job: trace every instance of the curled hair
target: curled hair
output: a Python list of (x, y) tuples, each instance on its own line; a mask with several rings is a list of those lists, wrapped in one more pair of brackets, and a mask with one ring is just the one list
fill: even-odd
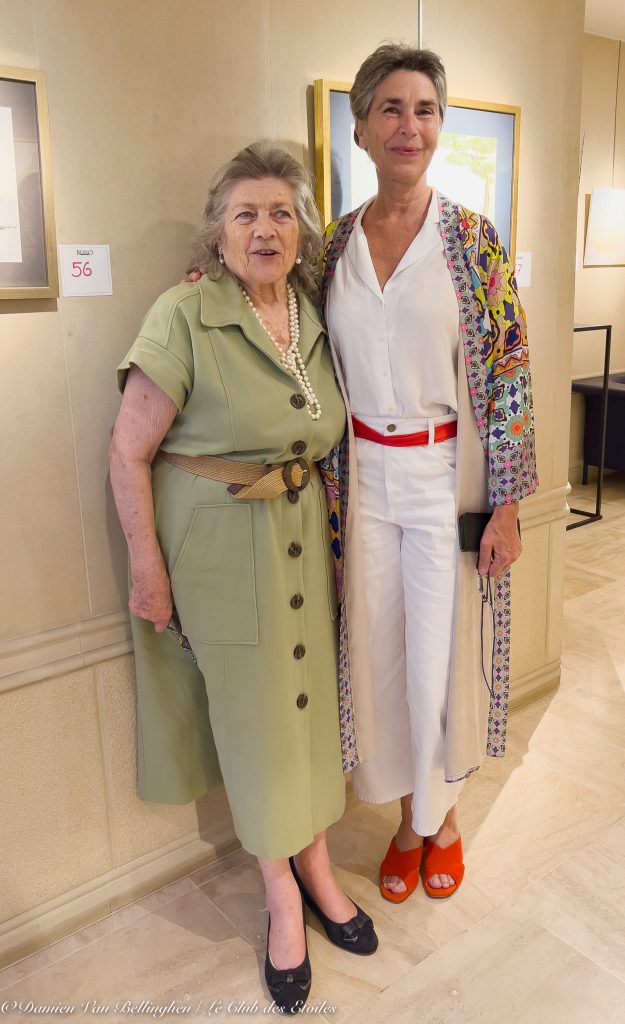
[(233, 187), (243, 180), (256, 180), (272, 177), (289, 184), (293, 193), (293, 202), (299, 227), (298, 253), (302, 262), (293, 266), (287, 277), (293, 285), (313, 298), (318, 296), (318, 266), (323, 238), (321, 220), (314, 198), (311, 176), (284, 146), (271, 141), (261, 141), (252, 144), (239, 152), (216, 172), (211, 182), (202, 224), (195, 243), (193, 259), (214, 281), (222, 275), (223, 268), (218, 259), (219, 241), (223, 235), (226, 210)]
[[(411, 47), (404, 43), (384, 43), (368, 56), (358, 70), (350, 94), (350, 108), (355, 119), (365, 122), (369, 114), (377, 88), (388, 75), (398, 70), (416, 71), (426, 75), (435, 87), (441, 123), (444, 119), (447, 105), (447, 86), (445, 70), (440, 57), (430, 50)], [(355, 130), (354, 137), (357, 145), (359, 140)]]

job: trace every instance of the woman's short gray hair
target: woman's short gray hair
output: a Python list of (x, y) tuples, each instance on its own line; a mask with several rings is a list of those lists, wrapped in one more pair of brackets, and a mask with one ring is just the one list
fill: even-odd
[[(430, 50), (415, 48), (403, 43), (384, 43), (368, 56), (358, 70), (350, 94), (350, 104), (352, 113), (355, 119), (365, 122), (370, 111), (376, 90), (382, 81), (390, 74), (398, 70), (416, 71), (426, 75), (432, 82), (436, 91), (441, 124), (444, 119), (447, 105), (447, 84), (444, 66), (439, 56)], [(354, 132), (355, 141), (358, 145), (358, 135)]]
[(288, 276), (293, 285), (314, 298), (318, 293), (318, 267), (323, 237), (320, 215), (314, 199), (311, 176), (283, 145), (270, 141), (262, 141), (251, 144), (239, 152), (216, 172), (211, 182), (201, 228), (196, 239), (193, 261), (213, 279), (218, 279), (223, 271), (218, 256), (219, 241), (223, 234), (226, 210), (232, 188), (239, 182), (274, 177), (290, 185), (293, 192), (293, 202), (299, 226), (298, 254), (302, 263), (295, 264)]

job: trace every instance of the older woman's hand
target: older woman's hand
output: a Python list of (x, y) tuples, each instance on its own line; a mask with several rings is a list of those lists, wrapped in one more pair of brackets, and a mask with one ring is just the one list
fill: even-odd
[(180, 284), (191, 283), (197, 283), (206, 271), (204, 267), (196, 267), (188, 269), (185, 276), (180, 282)]
[(129, 609), (132, 615), (154, 623), (156, 632), (161, 633), (165, 631), (171, 619), (173, 606), (170, 581), (164, 565), (155, 565), (132, 570), (132, 581), (129, 602)]
[(484, 576), (499, 577), (514, 562), (519, 558), (522, 548), (517, 526), (518, 512), (518, 502), (503, 506), (496, 507), (484, 532), (481, 541), (478, 562), (478, 573)]

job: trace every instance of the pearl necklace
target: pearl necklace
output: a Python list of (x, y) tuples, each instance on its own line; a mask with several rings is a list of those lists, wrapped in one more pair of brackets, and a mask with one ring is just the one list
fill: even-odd
[(245, 289), (240, 285), (241, 290), (245, 300), (263, 329), (280, 353), (280, 361), (286, 370), (291, 373), (298, 383), (304, 395), (308, 411), (314, 422), (320, 418), (322, 409), (308, 377), (302, 357), (298, 346), (300, 334), (297, 298), (294, 290), (291, 285), (287, 283), (288, 314), (289, 322), (289, 345), (287, 349), (283, 350), (265, 324)]

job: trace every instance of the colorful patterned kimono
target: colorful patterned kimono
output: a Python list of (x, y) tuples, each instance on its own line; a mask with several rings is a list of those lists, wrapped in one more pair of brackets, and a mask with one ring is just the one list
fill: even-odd
[[(440, 227), (444, 250), (458, 302), (461, 339), (468, 390), (486, 466), (484, 486), (477, 511), (518, 501), (534, 492), (537, 486), (533, 415), (525, 318), (508, 258), (492, 222), (439, 195)], [(357, 625), (345, 597), (344, 571), (352, 553), (346, 524), (349, 490), (349, 466), (353, 459), (347, 434), (341, 445), (328, 456), (322, 467), (329, 498), (339, 597), (342, 605), (341, 643), (340, 716), (345, 771), (366, 759), (368, 700), (361, 700), (363, 724), (356, 710), (355, 687), (361, 684), (352, 671)], [(480, 766), (478, 748), (483, 747), (489, 756), (504, 755), (509, 687), (510, 617), (510, 571), (495, 582), (493, 601), (494, 638), (489, 681), (489, 701), (486, 705), (479, 694), (474, 701), (478, 710), (474, 736), (465, 745), (462, 739), (464, 704), (450, 730), (452, 744), (445, 776), (450, 781), (465, 777)], [(325, 309), (328, 287), (358, 216), (358, 209), (329, 226), (325, 245), (321, 307)], [(482, 679), (476, 679), (475, 688), (484, 686)], [(490, 662), (490, 645), (483, 653)], [(341, 367), (334, 362), (341, 383)]]

